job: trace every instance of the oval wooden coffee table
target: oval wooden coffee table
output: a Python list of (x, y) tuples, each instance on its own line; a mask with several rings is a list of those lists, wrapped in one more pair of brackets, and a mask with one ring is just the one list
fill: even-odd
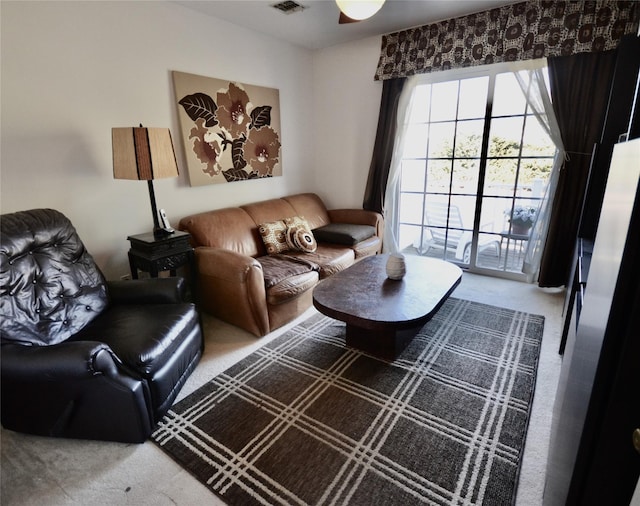
[(346, 344), (386, 360), (393, 360), (400, 354), (426, 322), (430, 320), (461, 281), (462, 271), (456, 265), (442, 260), (410, 255), (405, 256), (406, 274), (402, 280), (387, 279), (386, 266), (388, 255), (384, 254), (365, 258), (346, 269), (323, 280), (313, 289), (313, 305), (323, 314), (346, 323)]

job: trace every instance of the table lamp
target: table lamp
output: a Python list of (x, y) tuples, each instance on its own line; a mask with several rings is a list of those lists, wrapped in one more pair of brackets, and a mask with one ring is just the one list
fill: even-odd
[(115, 179), (147, 180), (154, 225), (153, 233), (156, 238), (160, 238), (174, 232), (168, 227), (160, 227), (153, 185), (153, 180), (162, 178), (175, 177), (179, 174), (170, 131), (166, 128), (147, 128), (141, 127), (112, 128), (113, 170)]

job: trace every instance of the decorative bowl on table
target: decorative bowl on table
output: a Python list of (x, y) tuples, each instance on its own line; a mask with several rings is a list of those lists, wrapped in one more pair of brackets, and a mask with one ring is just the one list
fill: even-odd
[(397, 280), (401, 280), (406, 273), (406, 267), (404, 255), (400, 253), (394, 253), (390, 254), (386, 264), (386, 271), (388, 279)]

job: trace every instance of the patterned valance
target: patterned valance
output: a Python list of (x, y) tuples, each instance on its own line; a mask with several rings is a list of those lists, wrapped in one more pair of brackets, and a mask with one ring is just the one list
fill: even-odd
[(603, 51), (615, 48), (623, 34), (637, 33), (640, 14), (640, 3), (633, 1), (598, 0), (592, 1), (556, 1), (530, 0), (483, 12), (409, 29), (383, 36), (380, 58), (374, 80), (382, 80), (436, 71), (510, 61), (569, 55), (577, 53)]

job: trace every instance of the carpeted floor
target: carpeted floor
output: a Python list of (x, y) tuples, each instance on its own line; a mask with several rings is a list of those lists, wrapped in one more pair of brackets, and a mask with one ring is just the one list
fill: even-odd
[[(1, 448), (0, 473), (0, 505), (8, 506), (84, 506), (88, 504), (122, 506), (187, 506), (207, 504), (221, 506), (226, 504), (151, 441), (140, 445), (40, 437), (17, 433), (1, 428), (0, 432)], [(542, 290), (534, 285), (465, 273), (461, 284), (454, 293), (455, 297), (546, 316), (535, 393), (519, 479), (516, 506), (538, 506), (542, 501), (552, 408), (561, 362), (558, 352), (562, 322), (563, 292)], [(179, 394), (180, 401), (239, 361), (314, 314), (314, 309), (272, 334), (259, 338), (207, 315), (203, 315), (206, 345), (202, 360)]]
[(393, 504), (492, 505), (513, 504), (531, 407), (544, 322), (544, 317), (463, 300), (450, 298), (395, 362), (386, 363), (344, 346), (344, 324), (320, 315), (312, 316), (218, 376), (175, 405), (153, 436), (164, 450), (228, 504)]

